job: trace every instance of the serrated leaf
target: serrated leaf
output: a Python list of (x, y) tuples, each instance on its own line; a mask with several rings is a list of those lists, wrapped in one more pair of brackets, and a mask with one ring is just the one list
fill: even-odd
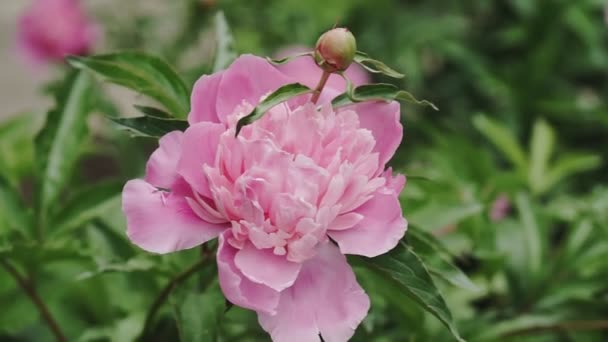
[(56, 227), (55, 234), (63, 234), (77, 228), (81, 227), (94, 218), (98, 217), (104, 213), (115, 204), (120, 201), (121, 191), (123, 186), (123, 182), (117, 181), (105, 181), (82, 189), (72, 196), (55, 217), (52, 226)]
[(476, 115), (473, 119), (473, 124), (477, 130), (481, 133), (500, 150), (503, 154), (517, 169), (521, 175), (525, 175), (528, 168), (528, 162), (525, 154), (517, 139), (506, 127), (499, 123), (482, 115)]
[(419, 304), (427, 311), (439, 319), (449, 330), (457, 340), (463, 341), (458, 332), (449, 309), (441, 294), (435, 285), (426, 267), (419, 257), (407, 245), (400, 243), (390, 252), (374, 258), (354, 257), (350, 257), (349, 260), (357, 264), (368, 268), (383, 276), (386, 281), (390, 281), (396, 283), (402, 291)]
[(360, 51), (357, 51), (354, 58), (355, 62), (360, 65), (368, 71), (372, 73), (376, 73), (383, 74), (389, 77), (396, 78), (403, 78), (405, 75), (402, 74), (389, 67), (384, 63), (380, 61), (373, 59), (366, 54)]
[(530, 188), (536, 195), (547, 189), (544, 185), (544, 180), (549, 164), (548, 166), (552, 154), (555, 141), (555, 133), (545, 120), (540, 119), (535, 122), (533, 129), (530, 145), (530, 162), (528, 174), (528, 179)]
[(440, 241), (432, 235), (419, 229), (410, 226), (406, 235), (408, 244), (412, 246), (413, 250), (419, 255), (429, 268), (429, 271), (436, 276), (441, 278), (453, 285), (464, 289), (477, 292), (479, 289), (469, 278), (466, 274), (450, 261), (451, 253), (442, 245)]
[(175, 119), (166, 119), (150, 116), (140, 116), (142, 117), (128, 118), (108, 118), (133, 134), (131, 135), (135, 136), (159, 138), (170, 132), (177, 130), (184, 131), (189, 127), (188, 121)]
[(83, 56), (69, 56), (66, 61), (76, 68), (88, 70), (96, 74), (109, 82), (117, 84), (148, 96), (162, 104), (174, 117), (185, 118), (189, 110), (189, 104), (190, 98), (188, 89), (174, 70), (160, 58), (140, 52), (131, 51), (85, 57)]
[(181, 341), (203, 342), (214, 341), (218, 341), (220, 323), (225, 311), (225, 299), (221, 292), (217, 286), (213, 286), (203, 293), (188, 293), (183, 300), (178, 303), (174, 303), (174, 312)]
[(165, 111), (162, 110), (154, 107), (148, 106), (137, 105), (133, 105), (136, 109), (146, 116), (149, 116), (159, 118), (164, 118), (166, 119), (171, 118), (171, 115)]
[(312, 90), (308, 87), (299, 83), (291, 83), (293, 84), (288, 84), (281, 87), (269, 95), (256, 106), (251, 113), (243, 117), (237, 122), (236, 131), (236, 136), (243, 127), (252, 123), (259, 119), (269, 110), (275, 106), (288, 100), (294, 97), (312, 92)]
[(435, 110), (439, 109), (432, 103), (426, 100), (418, 100), (410, 93), (390, 84), (378, 83), (380, 84), (368, 84), (355, 87), (352, 92), (348, 91), (338, 96), (332, 100), (333, 107), (340, 107), (360, 102), (369, 101), (392, 101), (396, 100), (409, 102), (415, 104), (429, 106)]
[(17, 231), (26, 232), (29, 230), (30, 226), (29, 218), (26, 213), (27, 212), (22, 200), (17, 190), (13, 188), (7, 179), (5, 179), (0, 173), (0, 236), (2, 236), (10, 231)]
[(223, 12), (219, 11), (215, 16), (214, 20), (216, 39), (216, 50), (213, 71), (216, 72), (224, 69), (238, 56), (234, 50), (234, 40), (225, 16)]
[(48, 113), (46, 124), (36, 138), (35, 142), (36, 150), (37, 173), (38, 186), (37, 203), (38, 225), (42, 228), (46, 220), (49, 209), (58, 199), (64, 187), (70, 179), (75, 165), (81, 154), (81, 147), (87, 136), (87, 117), (91, 110), (91, 105), (93, 84), (90, 76), (83, 72), (77, 72), (68, 77), (63, 87), (56, 96), (56, 107)]

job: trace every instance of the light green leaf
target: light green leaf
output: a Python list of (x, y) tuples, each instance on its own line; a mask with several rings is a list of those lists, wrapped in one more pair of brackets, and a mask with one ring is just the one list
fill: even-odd
[(255, 107), (251, 113), (243, 117), (237, 122), (236, 131), (237, 136), (243, 126), (248, 125), (259, 119), (269, 110), (273, 107), (294, 97), (312, 92), (312, 90), (308, 87), (299, 83), (292, 83), (281, 87), (269, 95)]
[(559, 320), (559, 316), (521, 315), (512, 319), (503, 321), (490, 325), (488, 329), (483, 330), (471, 339), (471, 341), (501, 341), (509, 335), (525, 329), (547, 326), (554, 324)]
[(534, 125), (530, 146), (530, 163), (528, 173), (528, 180), (530, 188), (534, 194), (538, 194), (547, 189), (543, 186), (550, 158), (552, 154), (555, 141), (555, 134), (553, 130), (546, 121), (542, 119), (538, 119)]
[(380, 61), (370, 58), (367, 54), (360, 51), (357, 51), (354, 58), (355, 62), (360, 65), (368, 71), (372, 73), (376, 73), (383, 74), (390, 77), (395, 78), (402, 78), (406, 76), (398, 72), (389, 67), (384, 63)]
[(515, 202), (521, 221), (523, 230), (525, 247), (527, 259), (526, 259), (530, 269), (531, 275), (536, 275), (540, 271), (542, 260), (542, 241), (540, 229), (537, 223), (532, 210), (532, 205), (528, 196), (524, 193), (518, 193), (515, 198)]
[(406, 236), (408, 244), (412, 246), (413, 250), (421, 257), (428, 267), (430, 272), (436, 276), (442, 278), (453, 285), (471, 291), (479, 291), (479, 289), (469, 278), (466, 274), (450, 261), (451, 255), (438, 239), (432, 235), (420, 229), (410, 226), (408, 229)]
[(136, 257), (124, 262), (109, 264), (103, 264), (99, 265), (95, 271), (90, 271), (84, 272), (80, 274), (75, 279), (81, 281), (103, 274), (110, 273), (121, 273), (144, 272), (149, 271), (153, 269), (158, 266), (158, 262), (151, 260), (147, 258), (140, 257)]
[(5, 179), (0, 173), (0, 236), (2, 236), (10, 230), (26, 232), (30, 229), (30, 224), (26, 209), (19, 194), (9, 183), (7, 179)]
[[(476, 203), (440, 203), (436, 201), (431, 201), (430, 203), (410, 213), (408, 217), (409, 222), (428, 231), (439, 229), (442, 229), (449, 225), (456, 224), (468, 218), (479, 214), (484, 209), (483, 205)], [(436, 214), (441, 212), (441, 215)]]
[(87, 117), (91, 110), (93, 84), (89, 75), (83, 72), (79, 72), (71, 74), (56, 96), (56, 107), (48, 113), (46, 124), (36, 138), (35, 142), (36, 146), (37, 177), (38, 181), (37, 211), (39, 228), (43, 227), (47, 217), (49, 209), (58, 199), (64, 187), (71, 178), (74, 167), (82, 152), (81, 148), (87, 136)]
[(81, 56), (71, 56), (66, 59), (74, 67), (91, 71), (109, 82), (117, 84), (148, 96), (160, 103), (176, 117), (185, 118), (189, 110), (189, 104), (190, 98), (188, 89), (174, 70), (160, 58), (140, 52), (132, 51), (85, 57)]
[(450, 311), (441, 294), (435, 285), (426, 267), (419, 257), (413, 252), (411, 248), (400, 242), (393, 250), (386, 254), (374, 258), (354, 257), (348, 259), (356, 265), (360, 265), (376, 272), (383, 277), (387, 281), (395, 282), (399, 286), (401, 290), (420, 305), (427, 311), (439, 319), (450, 331), (457, 340), (463, 341), (459, 335)]
[(30, 113), (20, 113), (8, 119), (3, 119), (0, 125), (0, 169), (6, 178), (10, 181), (13, 186), (17, 186), (20, 180), (26, 176), (31, 174), (34, 168), (34, 145), (33, 141), (36, 134), (39, 130), (44, 120), (44, 114), (37, 112)]
[(234, 40), (225, 16), (223, 12), (219, 11), (214, 18), (216, 38), (216, 50), (213, 71), (216, 72), (224, 69), (238, 56), (234, 50)]
[(140, 116), (142, 117), (128, 118), (108, 118), (111, 120), (130, 132), (131, 132), (133, 136), (159, 138), (170, 132), (178, 130), (181, 131), (185, 131), (189, 125), (187, 121), (175, 119), (167, 119), (151, 116)]
[(225, 299), (221, 292), (217, 286), (213, 286), (203, 293), (188, 293), (183, 300), (178, 303), (174, 303), (174, 312), (181, 341), (202, 342), (218, 341), (219, 329), (225, 309)]
[(418, 100), (410, 93), (390, 84), (378, 83), (380, 84), (368, 84), (356, 87), (352, 92), (346, 92), (338, 96), (332, 100), (333, 107), (340, 107), (360, 102), (369, 101), (391, 101), (395, 100), (404, 101), (419, 105), (424, 105), (429, 106), (435, 110), (439, 109), (432, 103), (426, 100)]
[(55, 234), (63, 234), (77, 228), (82, 227), (91, 220), (103, 214), (110, 208), (120, 201), (121, 191), (123, 186), (123, 182), (115, 181), (105, 181), (83, 188), (73, 195), (54, 218), (52, 227), (56, 227)]
[(585, 155), (572, 155), (564, 156), (557, 160), (550, 170), (544, 175), (542, 185), (540, 189), (542, 191), (546, 191), (554, 186), (564, 179), (575, 174), (595, 169), (601, 165), (602, 161), (601, 157), (597, 155), (591, 155), (587, 154)]
[(501, 151), (504, 155), (518, 170), (523, 176), (527, 171), (527, 160), (524, 152), (516, 137), (503, 125), (483, 115), (476, 115), (473, 119), (473, 124), (477, 130), (481, 133)]

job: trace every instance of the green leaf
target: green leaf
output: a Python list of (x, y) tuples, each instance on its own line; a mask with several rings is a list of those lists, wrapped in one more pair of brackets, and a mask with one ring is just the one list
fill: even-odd
[(602, 158), (597, 155), (574, 155), (564, 156), (557, 160), (550, 170), (543, 176), (540, 190), (541, 192), (550, 189), (564, 179), (575, 174), (595, 169), (602, 164)]
[(545, 190), (544, 181), (548, 167), (549, 161), (552, 154), (555, 141), (555, 134), (552, 128), (543, 119), (538, 119), (534, 125), (530, 146), (530, 162), (528, 176), (529, 186), (533, 193), (538, 194)]
[(3, 236), (7, 232), (11, 230), (22, 231), (24, 232), (29, 230), (30, 222), (26, 213), (26, 209), (19, 194), (16, 189), (14, 189), (4, 177), (0, 173), (0, 236)]
[(528, 264), (532, 275), (536, 275), (541, 268), (542, 258), (542, 241), (540, 229), (537, 223), (532, 210), (532, 205), (528, 196), (524, 193), (518, 193), (515, 199), (515, 203), (520, 216), (523, 230), (527, 264)]
[(504, 126), (497, 122), (482, 115), (476, 115), (473, 119), (473, 124), (477, 130), (481, 133), (501, 151), (504, 155), (518, 170), (523, 176), (528, 169), (527, 165), (528, 163), (524, 152), (516, 137)]
[(34, 169), (34, 145), (33, 141), (36, 134), (40, 129), (44, 120), (44, 114), (37, 112), (20, 113), (8, 119), (3, 119), (0, 125), (0, 169), (6, 178), (10, 181), (13, 186), (17, 186), (20, 180), (31, 174)]
[(70, 179), (75, 165), (81, 154), (83, 143), (87, 137), (87, 117), (91, 110), (93, 84), (89, 75), (81, 71), (70, 75), (56, 96), (56, 107), (48, 113), (46, 124), (36, 138), (35, 142), (36, 146), (37, 178), (39, 183), (37, 201), (38, 224), (41, 228), (47, 218), (49, 209), (59, 198), (64, 187)]
[(91, 257), (84, 251), (82, 247), (73, 240), (55, 240), (42, 243), (35, 241), (27, 241), (14, 243), (10, 246), (0, 248), (0, 258), (5, 258), (19, 263), (33, 269), (56, 262), (61, 262), (65, 261), (74, 262), (80, 261), (88, 262), (92, 261)]
[(165, 119), (152, 116), (140, 116), (142, 117), (128, 118), (108, 118), (133, 134), (133, 136), (148, 137), (159, 138), (170, 132), (177, 130), (184, 131), (189, 127), (188, 121), (175, 119)]
[(287, 63), (296, 58), (304, 56), (310, 56), (312, 59), (313, 53), (314, 52), (302, 52), (304, 53), (300, 53), (293, 55), (277, 59), (274, 59), (270, 57), (266, 57), (266, 60), (271, 63), (275, 65), (281, 65)]
[(134, 105), (134, 109), (135, 108), (139, 111), (146, 116), (150, 116), (158, 118), (163, 118), (167, 119), (172, 117), (170, 114), (160, 109), (153, 107), (148, 106)]
[(419, 105), (424, 105), (429, 106), (435, 110), (439, 109), (432, 103), (426, 100), (418, 100), (410, 93), (390, 84), (378, 83), (380, 84), (368, 84), (356, 87), (351, 93), (348, 91), (338, 96), (332, 100), (332, 105), (335, 107), (340, 107), (364, 101), (390, 101), (397, 100), (404, 101)]
[(257, 105), (251, 113), (243, 117), (237, 122), (236, 131), (237, 136), (242, 127), (250, 124), (259, 119), (269, 110), (273, 107), (294, 97), (312, 92), (312, 90), (308, 87), (299, 83), (292, 83), (281, 87), (269, 95)]
[(409, 226), (406, 236), (408, 242), (416, 253), (420, 256), (427, 265), (431, 273), (445, 280), (455, 286), (468, 290), (477, 292), (479, 289), (469, 278), (466, 274), (450, 261), (451, 255), (438, 239), (432, 235), (419, 229)]
[(217, 286), (213, 286), (203, 293), (195, 293), (191, 292), (186, 295), (184, 299), (179, 302), (174, 304), (174, 312), (181, 341), (201, 342), (218, 341), (219, 329), (225, 309), (225, 299), (221, 292)]
[[(437, 201), (430, 201), (429, 203), (410, 213), (408, 217), (409, 222), (428, 231), (439, 229), (442, 229), (449, 225), (456, 224), (468, 218), (479, 214), (485, 208), (479, 203), (441, 203)], [(441, 215), (437, 215), (437, 213), (441, 213)]]
[(225, 16), (222, 11), (218, 11), (214, 19), (216, 39), (216, 50), (213, 71), (216, 72), (224, 69), (230, 65), (237, 55), (234, 49), (234, 40)]
[(121, 273), (144, 272), (152, 270), (158, 266), (158, 262), (148, 259), (150, 258), (137, 257), (127, 260), (129, 261), (110, 264), (103, 264), (99, 265), (95, 271), (89, 271), (81, 273), (76, 277), (76, 280), (80, 281), (88, 279), (102, 274), (111, 273)]
[(164, 61), (157, 57), (140, 52), (132, 51), (85, 57), (81, 56), (71, 56), (66, 59), (74, 67), (91, 71), (109, 82), (120, 85), (146, 95), (159, 102), (176, 117), (185, 118), (189, 110), (189, 91), (175, 71)]
[(440, 292), (436, 287), (426, 267), (419, 257), (413, 252), (411, 248), (400, 242), (393, 250), (386, 254), (374, 258), (354, 257), (348, 259), (356, 265), (364, 266), (384, 277), (388, 281), (394, 282), (399, 286), (401, 290), (420, 305), (427, 311), (439, 319), (450, 331), (457, 340), (463, 341), (459, 335), (450, 311)]
[(82, 189), (72, 196), (55, 217), (53, 221), (53, 227), (57, 227), (54, 234), (63, 234), (74, 229), (81, 227), (91, 220), (103, 214), (120, 200), (121, 192), (123, 186), (123, 182), (117, 181), (105, 181)]
[(406, 76), (392, 69), (382, 62), (371, 58), (367, 54), (360, 51), (357, 51), (354, 58), (354, 61), (370, 72), (375, 73), (383, 74), (389, 77), (396, 78), (402, 78)]

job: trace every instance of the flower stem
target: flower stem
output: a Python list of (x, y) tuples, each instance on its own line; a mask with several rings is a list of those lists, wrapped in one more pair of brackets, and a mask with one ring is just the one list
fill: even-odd
[(312, 103), (316, 104), (324, 87), (326, 84), (328, 79), (331, 74), (331, 73), (324, 71), (319, 82), (314, 90), (313, 95), (311, 99)]
[(15, 280), (21, 288), (28, 296), (36, 307), (58, 342), (66, 342), (68, 341), (66, 337), (50, 312), (47, 306), (39, 295), (35, 288), (30, 281), (20, 274), (17, 269), (5, 260), (0, 260), (0, 264)]
[(145, 337), (150, 330), (155, 317), (157, 313), (169, 296), (173, 289), (185, 281), (191, 276), (193, 275), (205, 265), (208, 259), (204, 257), (190, 267), (184, 271), (178, 274), (173, 278), (167, 284), (161, 291), (154, 301), (147, 315), (141, 335), (142, 338)]

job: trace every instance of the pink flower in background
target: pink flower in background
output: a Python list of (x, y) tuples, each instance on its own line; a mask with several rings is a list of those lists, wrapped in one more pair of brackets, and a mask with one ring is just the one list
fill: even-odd
[(249, 113), (262, 98), (283, 85), (297, 81), (307, 83), (313, 78), (293, 78), (290, 72), (283, 73), (262, 58), (246, 55), (239, 58), (225, 71), (200, 78), (194, 87), (189, 118), (190, 127), (184, 132), (174, 131), (160, 138), (160, 146), (148, 160), (145, 178), (128, 181), (123, 192), (123, 209), (127, 217), (128, 235), (132, 242), (146, 250), (157, 253), (166, 253), (197, 246), (219, 236), (217, 260), (221, 288), (227, 299), (236, 305), (256, 311), (261, 325), (277, 342), (316, 341), (347, 341), (366, 315), (370, 305), (369, 298), (357, 282), (344, 254), (354, 254), (372, 257), (382, 254), (395, 247), (406, 231), (407, 221), (403, 218), (398, 196), (405, 183), (404, 175), (394, 175), (384, 168), (402, 140), (399, 103), (369, 102), (334, 110), (328, 102), (341, 91), (342, 85), (333, 82), (324, 91), (318, 106), (311, 103), (307, 95), (274, 107), (261, 119), (246, 127), (235, 138), (235, 126), (239, 118)]
[(85, 13), (79, 0), (34, 0), (30, 6), (20, 18), (18, 23), (17, 44), (20, 51), (31, 62), (37, 64), (62, 61), (65, 56), (69, 54), (79, 55), (86, 54), (92, 49), (93, 44), (98, 36), (98, 31), (95, 25)]
[(502, 220), (508, 215), (511, 208), (511, 203), (508, 196), (503, 193), (498, 195), (494, 201), (491, 207), (490, 213), (490, 217), (492, 221), (497, 222)]
[[(277, 65), (278, 69), (287, 75), (297, 80), (308, 87), (313, 88), (317, 85), (322, 74), (322, 70), (318, 67), (312, 58), (308, 56), (301, 56), (294, 59), (285, 64)], [(353, 63), (345, 72), (347, 76), (355, 85), (362, 85), (370, 82), (370, 77), (363, 67)], [(275, 55), (276, 58), (282, 58), (299, 54), (304, 52), (308, 52), (314, 49), (303, 46), (292, 46), (279, 50)], [(327, 85), (342, 92), (346, 90), (346, 83), (342, 77), (336, 74), (332, 74), (329, 78)]]

